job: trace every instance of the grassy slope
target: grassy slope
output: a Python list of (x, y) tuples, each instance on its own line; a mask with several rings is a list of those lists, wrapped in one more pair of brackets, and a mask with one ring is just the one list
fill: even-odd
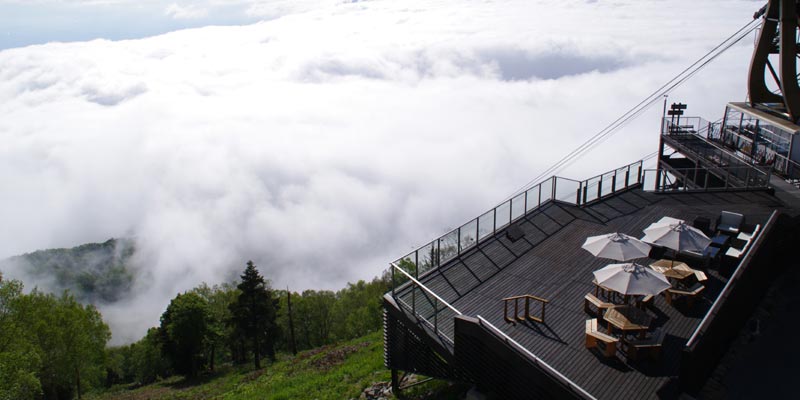
[(134, 389), (120, 386), (86, 396), (87, 400), (126, 399), (132, 400), (147, 399), (224, 399), (228, 400), (253, 399), (336, 399), (358, 398), (362, 390), (373, 383), (390, 379), (389, 372), (383, 365), (382, 332), (377, 332), (337, 346), (329, 346), (301, 353), (297, 356), (281, 355), (276, 362), (259, 371), (253, 371), (251, 366), (245, 367), (221, 369), (215, 374), (194, 382), (188, 382), (180, 378), (172, 378), (150, 385)]

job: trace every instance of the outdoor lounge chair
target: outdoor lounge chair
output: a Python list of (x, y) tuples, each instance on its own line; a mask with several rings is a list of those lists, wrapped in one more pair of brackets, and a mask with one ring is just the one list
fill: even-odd
[[(593, 314), (597, 315), (602, 317), (602, 316), (607, 309), (615, 307), (613, 303), (604, 302), (591, 293), (590, 293), (585, 296), (584, 303), (584, 309), (586, 313)], [(597, 309), (596, 313), (592, 310), (591, 306), (593, 306)]]
[(752, 240), (753, 237), (757, 234), (760, 229), (760, 225), (758, 224), (751, 228), (753, 229), (748, 229), (743, 226), (740, 232), (737, 236), (736, 238), (741, 240), (748, 241)]
[(665, 334), (661, 328), (657, 328), (648, 338), (642, 339), (635, 339), (628, 342), (627, 353), (627, 357), (629, 360), (638, 361), (648, 358), (656, 360), (660, 359), (661, 349)]
[(726, 211), (722, 211), (717, 221), (716, 228), (717, 231), (725, 233), (736, 234), (739, 232), (741, 226), (744, 222), (744, 215), (737, 213), (730, 212)]
[(586, 320), (586, 341), (585, 348), (590, 349), (596, 347), (600, 350), (605, 357), (613, 357), (616, 353), (616, 347), (619, 339), (599, 331), (598, 328), (598, 320), (594, 318), (592, 319)]
[(666, 301), (670, 306), (673, 302), (675, 296), (685, 296), (690, 307), (693, 305), (694, 301), (700, 294), (705, 288), (705, 286), (699, 283), (697, 283), (690, 288), (686, 289), (670, 288), (665, 291)]
[(726, 251), (725, 255), (729, 257), (738, 258), (747, 251), (747, 249), (751, 241), (749, 240), (743, 240), (735, 239), (731, 247)]

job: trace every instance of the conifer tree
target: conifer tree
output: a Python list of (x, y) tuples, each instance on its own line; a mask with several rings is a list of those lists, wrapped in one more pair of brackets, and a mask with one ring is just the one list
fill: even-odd
[(271, 291), (264, 279), (259, 273), (252, 261), (248, 261), (246, 269), (241, 277), (242, 281), (237, 287), (241, 292), (235, 303), (231, 304), (230, 308), (232, 316), (232, 321), (235, 327), (249, 342), (252, 347), (255, 368), (260, 369), (261, 355), (267, 355), (273, 362), (275, 358), (274, 345), (277, 331), (276, 316), (277, 300), (273, 298)]

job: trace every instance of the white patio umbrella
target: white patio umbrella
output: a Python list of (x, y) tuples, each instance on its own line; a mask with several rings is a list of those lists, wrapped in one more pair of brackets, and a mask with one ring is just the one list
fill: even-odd
[(636, 238), (620, 233), (611, 233), (587, 238), (582, 247), (597, 257), (606, 258), (621, 261), (625, 261), (637, 258), (648, 257), (651, 248), (648, 244), (643, 242)]
[(635, 263), (625, 263), (621, 264), (611, 264), (593, 273), (599, 285), (606, 287), (624, 295), (655, 295), (671, 287), (671, 285), (664, 275), (649, 268)]
[(644, 230), (645, 237), (641, 240), (654, 244), (669, 248), (677, 252), (686, 251), (702, 252), (712, 241), (703, 232), (698, 229), (688, 225), (682, 220), (673, 220), (665, 223), (659, 222), (652, 224)]

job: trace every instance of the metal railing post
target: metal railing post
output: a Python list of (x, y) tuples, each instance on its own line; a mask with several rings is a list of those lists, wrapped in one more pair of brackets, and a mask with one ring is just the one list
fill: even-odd
[(480, 237), (480, 218), (479, 216), (476, 220), (476, 240), (475, 238), (476, 247), (479, 243)]
[(419, 249), (415, 251), (415, 279), (418, 279), (419, 273), (419, 268), (420, 270), (419, 263)]
[(597, 199), (599, 199), (603, 196), (601, 196), (602, 187), (602, 183), (603, 179), (601, 174), (599, 181), (598, 179), (597, 192)]
[(417, 289), (415, 285), (413, 285), (411, 286), (412, 290), (412, 313), (415, 314), (416, 314), (416, 291)]
[(523, 215), (527, 214), (528, 209), (527, 208), (528, 197), (528, 193), (527, 189), (524, 193), (524, 198), (523, 211)]
[(615, 170), (614, 174), (612, 177), (612, 184), (611, 182), (612, 188), (612, 193), (616, 193), (616, 181), (617, 171)]
[(438, 268), (439, 267), (442, 265), (440, 264), (441, 258), (441, 238), (440, 238), (438, 239), (437, 240), (437, 252), (436, 250), (437, 256), (436, 254), (437, 262), (436, 264)]
[(637, 182), (640, 182), (641, 180), (642, 171), (643, 163), (641, 160), (638, 165), (637, 180)]
[(541, 182), (538, 186), (537, 195), (538, 193), (538, 201), (537, 208), (541, 206), (541, 193), (542, 185)]
[(493, 234), (497, 233), (496, 232), (497, 224), (496, 213), (497, 215), (497, 209), (496, 206), (493, 210)]
[(436, 334), (438, 335), (438, 301), (435, 297), (434, 300), (433, 304), (434, 310), (434, 329)]
[(461, 227), (458, 227), (457, 230), (457, 255), (460, 255), (461, 251)]

